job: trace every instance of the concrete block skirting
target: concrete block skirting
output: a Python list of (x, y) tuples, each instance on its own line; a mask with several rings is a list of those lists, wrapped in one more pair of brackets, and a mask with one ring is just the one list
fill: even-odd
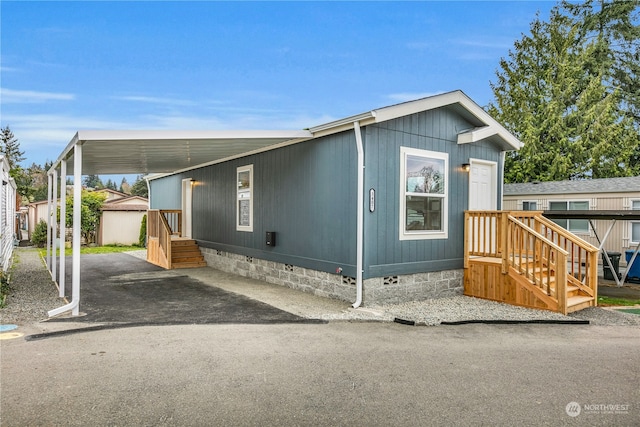
[[(208, 248), (201, 247), (201, 251), (208, 266), (226, 272), (287, 287), (320, 296), (352, 302), (356, 299), (356, 282), (354, 278), (261, 259)], [(463, 269), (414, 274), (364, 279), (363, 290), (363, 305), (398, 303), (459, 295), (463, 293)]]

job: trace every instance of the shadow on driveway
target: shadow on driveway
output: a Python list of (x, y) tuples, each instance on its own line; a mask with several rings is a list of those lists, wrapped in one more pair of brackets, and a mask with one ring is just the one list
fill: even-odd
[[(251, 324), (292, 323), (318, 323), (317, 320), (306, 319), (276, 308), (265, 303), (203, 283), (198, 280), (185, 275), (180, 275), (179, 270), (168, 271), (133, 256), (121, 253), (114, 254), (82, 255), (81, 266), (80, 312), (86, 314), (78, 317), (58, 317), (48, 321), (53, 322), (71, 322), (102, 323), (125, 325), (244, 323)], [(66, 268), (67, 276), (65, 291), (68, 300), (71, 301), (71, 259), (67, 258)]]

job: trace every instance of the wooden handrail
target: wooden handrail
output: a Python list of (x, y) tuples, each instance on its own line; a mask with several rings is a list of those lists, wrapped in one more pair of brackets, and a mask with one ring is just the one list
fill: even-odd
[(502, 259), (502, 274), (511, 272), (525, 277), (548, 296), (556, 300), (560, 311), (567, 314), (567, 285), (575, 286), (585, 293), (597, 299), (597, 273), (598, 249), (594, 246), (542, 216), (542, 211), (465, 211), (464, 267), (469, 268), (469, 257), (490, 257)]
[(548, 296), (556, 300), (561, 310), (566, 312), (566, 297), (567, 275), (566, 263), (568, 252), (516, 218), (508, 214), (507, 232), (508, 236), (507, 249), (503, 254), (510, 268), (515, 270), (519, 274), (523, 275)]
[(171, 228), (165, 216), (161, 214), (159, 217), (160, 221), (159, 222), (160, 225), (159, 230), (159, 248), (163, 253), (166, 259), (166, 268), (171, 270), (171, 234), (172, 236)]
[(160, 210), (161, 214), (165, 218), (170, 230), (172, 234), (182, 236), (182, 210)]
[(148, 249), (147, 260), (155, 264), (163, 267), (169, 269), (171, 268), (171, 237), (173, 233), (167, 218), (162, 210), (148, 210), (147, 215), (147, 242), (149, 242), (149, 246), (153, 245), (153, 247), (158, 249), (151, 254)]
[(524, 224), (517, 219), (513, 216), (509, 214), (508, 219), (527, 231), (537, 238), (546, 242), (550, 246), (557, 250), (562, 252), (566, 255), (568, 255), (568, 252), (532, 228)]
[(594, 298), (597, 304), (597, 270), (599, 249), (583, 239), (571, 233), (547, 218), (546, 219), (541, 213), (535, 217), (536, 228), (540, 229), (541, 233), (555, 243), (562, 247), (569, 253), (568, 258), (568, 273), (569, 281), (577, 286), (586, 293)]

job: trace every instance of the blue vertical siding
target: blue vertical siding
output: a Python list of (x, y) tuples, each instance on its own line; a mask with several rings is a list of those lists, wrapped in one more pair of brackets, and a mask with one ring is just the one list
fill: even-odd
[[(339, 266), (348, 275), (355, 276), (357, 158), (354, 131), (329, 136), (226, 162), (197, 169), (152, 181), (153, 208), (179, 209), (181, 198), (181, 179), (192, 178), (197, 181), (193, 189), (193, 217), (192, 236), (203, 246), (334, 273)], [(236, 168), (253, 164), (253, 232), (236, 231)], [(268, 247), (265, 242), (266, 231), (276, 231), (277, 243), (275, 247)]]
[[(469, 174), (461, 169), (461, 163), (468, 163), (469, 158), (474, 158), (499, 162), (501, 149), (490, 143), (457, 144), (457, 134), (474, 126), (445, 107), (408, 116), (366, 127), (365, 150), (366, 160), (365, 187), (376, 189), (376, 208), (374, 213), (365, 212), (365, 278), (462, 268), (463, 260), (463, 217), (468, 205), (468, 184)], [(407, 147), (449, 153), (448, 190), (448, 239), (400, 240), (400, 147)]]
[[(151, 208), (180, 209), (182, 178), (196, 179), (193, 191), (193, 236), (202, 246), (333, 273), (339, 266), (345, 275), (355, 277), (356, 250), (357, 158), (354, 131), (341, 133), (154, 180), (151, 184)], [(468, 173), (460, 168), (472, 158), (498, 162), (498, 182), (502, 181), (500, 149), (489, 142), (457, 145), (457, 133), (475, 126), (446, 107), (367, 126), (362, 129), (365, 155), (365, 192), (372, 188), (376, 191), (375, 212), (369, 212), (368, 197), (365, 203), (365, 278), (462, 268), (463, 260), (463, 213), (468, 204)], [(400, 205), (400, 146), (449, 153), (448, 189), (448, 239), (399, 241)], [(253, 164), (253, 232), (236, 232), (236, 168)], [(269, 248), (265, 242), (266, 231), (276, 231), (278, 245)]]
[(150, 181), (150, 194), (149, 203), (150, 209), (166, 209), (170, 210), (181, 209), (181, 182), (182, 176), (181, 174), (164, 177), (160, 179), (155, 179)]

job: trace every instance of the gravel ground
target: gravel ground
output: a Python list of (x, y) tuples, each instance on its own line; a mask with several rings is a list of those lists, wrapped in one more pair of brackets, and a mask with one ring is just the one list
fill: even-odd
[[(392, 321), (400, 319), (420, 325), (437, 325), (444, 322), (483, 321), (552, 321), (587, 320), (594, 325), (640, 326), (640, 316), (599, 307), (585, 309), (567, 316), (547, 311), (529, 309), (486, 300), (461, 296), (390, 305), (376, 305), (363, 307), (359, 309), (349, 309), (340, 314), (328, 314), (310, 313), (309, 317), (319, 318), (327, 320), (363, 320)], [(11, 292), (7, 299), (7, 305), (0, 310), (0, 323), (22, 325), (46, 319), (48, 310), (61, 306), (65, 303), (58, 295), (57, 289), (36, 249), (28, 248), (18, 248), (14, 253), (14, 261), (11, 271)], [(140, 256), (139, 252), (131, 254), (135, 256)]]
[(43, 259), (39, 255), (38, 250), (33, 248), (19, 248), (14, 251), (13, 265), (10, 269), (10, 286), (11, 290), (7, 298), (5, 307), (0, 309), (0, 320), (2, 324), (14, 324), (23, 325), (48, 318), (47, 312), (64, 304), (64, 300), (58, 297), (58, 290), (45, 266)]

